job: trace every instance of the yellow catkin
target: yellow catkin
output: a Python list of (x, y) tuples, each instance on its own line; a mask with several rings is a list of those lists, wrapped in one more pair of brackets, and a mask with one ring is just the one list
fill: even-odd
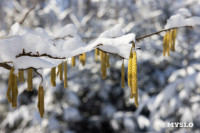
[(173, 42), (171, 50), (175, 52), (175, 44), (177, 33), (177, 29), (174, 29), (173, 32)]
[(136, 95), (134, 97), (135, 102), (135, 106), (138, 107), (138, 89), (136, 89)]
[(99, 51), (99, 57), (100, 55), (99, 61), (101, 61), (101, 57), (102, 51), (101, 50), (97, 50)]
[(67, 88), (67, 60), (64, 65), (64, 88)]
[(58, 65), (58, 69), (57, 76), (60, 75), (60, 79), (62, 82), (63, 78), (63, 63), (62, 63)]
[(170, 48), (169, 44), (170, 46), (170, 31), (168, 31), (167, 34), (167, 54), (169, 57)]
[(98, 61), (98, 49), (96, 47), (95, 52), (95, 61)]
[(75, 56), (71, 58), (71, 66), (74, 67), (75, 67), (75, 63), (76, 59)]
[(137, 87), (137, 56), (135, 50), (133, 53), (132, 69), (132, 78), (131, 82), (132, 86), (131, 84), (131, 90), (132, 94), (136, 97), (138, 97), (138, 95), (137, 90), (138, 92)]
[(86, 53), (82, 53), (84, 54), (79, 55), (79, 59), (83, 67), (85, 65), (86, 57)]
[(121, 84), (123, 89), (125, 86), (124, 77), (125, 79), (124, 75), (125, 77), (124, 68), (124, 60), (122, 61), (121, 74)]
[(169, 46), (170, 50), (171, 50), (173, 43), (173, 29), (169, 31), (169, 35), (170, 33), (169, 38)]
[(106, 72), (107, 74), (106, 67), (106, 53), (102, 51), (101, 52), (101, 69), (102, 75), (102, 79), (105, 79), (106, 77)]
[(100, 50), (98, 48), (97, 50), (97, 54), (99, 57), (100, 53)]
[(167, 48), (167, 33), (166, 33), (163, 39), (163, 56), (167, 55), (166, 54)]
[(106, 58), (106, 64), (107, 68), (111, 68), (110, 67), (109, 55), (107, 55)]
[(13, 109), (15, 107), (17, 107), (17, 97), (18, 93), (17, 84), (17, 75), (13, 74), (13, 78), (12, 89), (12, 105)]
[(51, 70), (51, 84), (54, 88), (56, 85), (56, 67), (53, 67)]
[(82, 58), (83, 62), (82, 64), (84, 67), (86, 60), (86, 53), (83, 53)]
[(38, 106), (37, 104), (39, 112), (40, 113), (40, 117), (43, 118), (44, 112), (44, 91), (42, 86), (39, 86), (38, 95)]
[(132, 72), (132, 60), (133, 56), (132, 49), (129, 56), (128, 69), (128, 78), (127, 76), (128, 82), (128, 86), (131, 88)]
[(24, 71), (23, 70), (19, 70), (18, 74), (19, 76), (19, 81), (21, 82), (25, 82), (24, 75)]
[(13, 82), (13, 76), (14, 68), (11, 68), (9, 75), (8, 89), (7, 92), (7, 98), (10, 103), (12, 102), (10, 92), (11, 94), (12, 88), (13, 84), (12, 86)]
[(33, 75), (32, 68), (30, 68), (26, 71), (28, 71), (28, 75), (27, 82), (28, 86), (27, 84), (27, 91), (32, 91), (33, 89), (33, 82), (32, 84), (33, 79)]
[(133, 54), (132, 63), (132, 75), (131, 86), (132, 92), (135, 96), (136, 95), (137, 85), (137, 60), (136, 53), (134, 50)]

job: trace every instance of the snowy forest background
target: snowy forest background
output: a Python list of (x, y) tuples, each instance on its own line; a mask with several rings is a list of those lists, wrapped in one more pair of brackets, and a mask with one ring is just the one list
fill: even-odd
[[(138, 61), (138, 77), (139, 99), (139, 105), (138, 109), (129, 98), (130, 92), (128, 86), (123, 89), (121, 87), (121, 61), (117, 56), (111, 55), (110, 60), (111, 67), (108, 70), (107, 78), (102, 81), (100, 70), (100, 62), (95, 62), (94, 57), (94, 51), (87, 53), (86, 65), (83, 67), (77, 60), (75, 68), (68, 67), (68, 89), (63, 89), (63, 82), (57, 83), (57, 87), (48, 86), (45, 90), (45, 114), (42, 120), (37, 109), (37, 91), (29, 92), (25, 91), (26, 82), (18, 87), (24, 90), (18, 97), (18, 105), (17, 109), (13, 109), (7, 100), (6, 95), (8, 80), (8, 71), (2, 68), (0, 70), (0, 132), (5, 133), (9, 132), (20, 133), (24, 132), (29, 133), (85, 133), (96, 132), (94, 133), (118, 132), (122, 133), (145, 132), (194, 132), (198, 133), (200, 130), (200, 34), (200, 27), (197, 26), (191, 29), (189, 28), (178, 29), (178, 33), (175, 53), (171, 53), (170, 57), (162, 57), (162, 40), (164, 34), (156, 35), (141, 41), (136, 45), (142, 49), (137, 51)], [(123, 25), (125, 33), (135, 33), (137, 37), (163, 29), (168, 18), (175, 13), (181, 8), (186, 8), (191, 12), (192, 16), (200, 16), (200, 0), (40, 0), (35, 9), (30, 13), (23, 24), (24, 27), (32, 28), (41, 27), (48, 31), (54, 32), (67, 24), (72, 23), (78, 28), (80, 36), (88, 43), (98, 37), (100, 33), (110, 28), (119, 23)], [(34, 4), (35, 0), (0, 0), (0, 39), (8, 35), (11, 26), (22, 19), (24, 15)], [(193, 128), (170, 128), (166, 126), (166, 122), (194, 122)], [(50, 70), (43, 70), (46, 79), (50, 77)], [(39, 83), (39, 77), (35, 75), (34, 79), (34, 83)], [(127, 60), (124, 65), (127, 69)]]

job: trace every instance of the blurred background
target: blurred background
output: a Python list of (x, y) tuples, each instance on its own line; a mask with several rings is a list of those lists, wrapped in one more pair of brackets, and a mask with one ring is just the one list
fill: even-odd
[[(37, 86), (41, 79), (35, 75), (33, 83), (35, 88), (33, 92), (26, 92), (26, 83), (19, 85), (20, 94), (18, 97), (18, 107), (14, 110), (7, 100), (6, 95), (8, 80), (8, 72), (1, 67), (0, 71), (0, 133), (94, 133), (107, 133), (117, 132), (124, 133), (163, 132), (167, 133), (171, 132), (182, 133), (191, 132), (196, 133), (200, 133), (200, 30), (199, 26), (192, 28), (183, 28), (178, 30), (178, 35), (176, 41), (176, 53), (170, 53), (170, 57), (162, 57), (162, 41), (164, 33), (160, 35), (156, 35), (141, 41), (136, 45), (142, 49), (137, 51), (138, 61), (138, 77), (139, 99), (139, 107), (136, 108), (133, 101), (129, 99), (130, 90), (127, 86), (123, 89), (121, 86), (121, 60), (116, 56), (110, 54), (110, 62), (111, 66), (108, 70), (107, 79), (102, 80), (100, 70), (100, 62), (95, 62), (94, 57), (94, 51), (87, 54), (86, 64), (83, 68), (77, 57), (76, 67), (72, 68), (68, 64), (68, 89), (63, 88), (63, 82), (57, 81), (57, 87), (51, 87), (50, 82), (50, 70), (42, 70), (44, 76), (49, 82), (45, 90), (45, 114), (43, 119), (41, 119), (37, 108)], [(168, 18), (182, 8), (187, 8), (191, 12), (192, 16), (200, 16), (200, 0), (39, 0), (35, 10), (30, 13), (23, 24), (24, 27), (31, 28), (41, 27), (50, 32), (55, 32), (71, 22), (77, 27), (82, 38), (88, 43), (96, 38), (99, 34), (115, 25), (119, 23), (123, 25), (125, 33), (135, 33), (137, 37), (151, 33), (163, 29)], [(25, 14), (34, 4), (35, 0), (0, 0), (0, 38), (4, 38), (8, 35), (10, 28), (15, 22), (19, 22)], [(184, 122), (188, 123), (192, 122), (195, 125), (191, 128), (178, 128), (167, 127), (167, 122)], [(124, 65), (127, 71), (127, 60)]]

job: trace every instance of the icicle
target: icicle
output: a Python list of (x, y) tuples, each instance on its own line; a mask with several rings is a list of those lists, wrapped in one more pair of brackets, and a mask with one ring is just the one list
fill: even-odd
[(123, 89), (125, 87), (124, 76), (125, 76), (124, 71), (124, 60), (122, 61), (121, 74), (121, 83)]
[(14, 81), (13, 76), (14, 68), (11, 68), (9, 75), (9, 79), (7, 93), (7, 98), (10, 103), (12, 102), (10, 92), (11, 94), (13, 83), (13, 79)]
[(33, 87), (33, 82), (32, 84), (33, 77), (32, 68), (30, 68), (27, 70), (28, 72), (27, 84), (28, 83), (27, 91), (32, 91)]
[(56, 67), (53, 67), (51, 70), (51, 84), (54, 88), (56, 85)]
[(102, 51), (101, 52), (101, 69), (102, 75), (102, 79), (105, 79), (106, 77), (106, 53)]
[(76, 59), (75, 56), (71, 58), (71, 66), (74, 67), (75, 67), (75, 63)]
[(38, 95), (38, 106), (37, 104), (39, 112), (40, 113), (40, 117), (43, 118), (44, 112), (44, 91), (42, 86), (39, 86)]
[(18, 93), (17, 84), (17, 74), (16, 76), (13, 72), (13, 77), (12, 90), (12, 107), (17, 107), (17, 97)]
[(67, 60), (64, 65), (64, 88), (67, 88)]

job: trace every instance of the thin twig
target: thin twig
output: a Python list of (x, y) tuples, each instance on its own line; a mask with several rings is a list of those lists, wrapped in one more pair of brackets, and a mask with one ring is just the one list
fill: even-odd
[(22, 24), (23, 24), (23, 23), (31, 11), (34, 10), (38, 2), (38, 0), (35, 0), (35, 2), (34, 6), (27, 11), (23, 18), (19, 23)]
[(187, 28), (192, 28), (192, 26), (184, 26), (180, 27), (177, 27), (166, 29), (161, 30), (153, 33), (149, 34), (136, 38), (136, 41), (139, 41), (146, 38), (154, 35), (159, 34), (162, 32), (168, 31), (174, 29), (182, 28), (189, 27)]
[(41, 81), (40, 86), (43, 82), (43, 76), (36, 70), (38, 69), (34, 69), (35, 73), (37, 74), (41, 77)]

